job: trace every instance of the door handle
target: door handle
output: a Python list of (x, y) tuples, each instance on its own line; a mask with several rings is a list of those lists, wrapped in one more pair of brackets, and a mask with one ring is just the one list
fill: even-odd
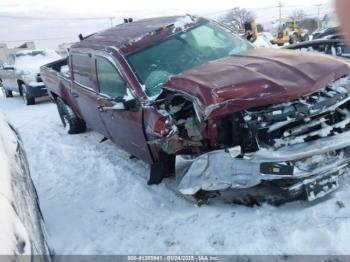
[(79, 96), (79, 94), (74, 92), (72, 92), (72, 96), (76, 98), (80, 97)]

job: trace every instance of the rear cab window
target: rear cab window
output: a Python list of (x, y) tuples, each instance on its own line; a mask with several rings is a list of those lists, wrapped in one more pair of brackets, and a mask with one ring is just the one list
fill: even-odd
[(71, 55), (71, 59), (73, 78), (74, 82), (84, 87), (89, 89), (93, 89), (94, 85), (92, 80), (91, 77), (92, 72), (91, 59), (91, 54), (72, 53), (74, 54)]

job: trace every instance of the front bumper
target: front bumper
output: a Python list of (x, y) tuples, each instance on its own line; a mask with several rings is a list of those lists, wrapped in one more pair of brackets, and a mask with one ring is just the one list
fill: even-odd
[(42, 82), (34, 82), (36, 83), (31, 83), (27, 85), (26, 84), (27, 90), (27, 95), (30, 97), (38, 97), (45, 96), (49, 93), (47, 93), (47, 89), (44, 83)]
[(186, 195), (193, 195), (201, 190), (208, 191), (218, 191), (230, 189), (245, 189), (252, 188), (266, 181), (281, 185), (280, 187), (292, 196), (299, 194), (303, 191), (310, 191), (310, 187), (316, 189), (312, 192), (307, 192), (307, 200), (313, 200), (326, 194), (337, 188), (338, 179), (346, 170), (350, 163), (350, 131), (309, 142), (293, 145), (276, 150), (271, 151), (263, 150), (247, 155), (241, 156), (239, 147), (226, 150), (220, 150), (207, 153), (195, 159), (179, 184), (179, 188), (180, 192)]

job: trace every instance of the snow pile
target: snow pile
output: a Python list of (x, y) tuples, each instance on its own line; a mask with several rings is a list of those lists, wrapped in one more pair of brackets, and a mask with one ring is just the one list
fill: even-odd
[[(0, 195), (0, 210), (1, 214), (0, 219), (1, 230), (0, 239), (0, 255), (11, 255), (15, 254), (20, 255), (30, 255), (30, 243), (28, 235), (23, 225), (18, 217), (16, 213), (7, 199)], [(26, 245), (23, 244), (26, 243)]]
[(40, 51), (34, 50), (36, 51), (29, 51), (21, 52), (16, 54), (15, 67), (16, 71), (30, 75), (34, 78), (39, 72), (40, 74), (40, 68), (41, 66), (60, 59), (63, 58), (54, 51), (50, 50), (44, 50)]
[(274, 40), (274, 36), (269, 32), (262, 32), (258, 34), (261, 35), (266, 39), (267, 39), (269, 43), (273, 40)]
[(8, 200), (12, 201), (11, 178), (11, 169), (14, 165), (13, 160), (8, 157), (16, 151), (17, 140), (16, 139), (4, 118), (3, 114), (0, 111), (0, 163), (1, 171), (0, 182), (1, 180), (0, 187), (0, 194), (7, 198)]
[(253, 43), (254, 46), (258, 48), (265, 47), (272, 47), (272, 45), (269, 39), (263, 34), (259, 34), (257, 38)]
[[(17, 167), (14, 157), (16, 153), (17, 145), (17, 139), (5, 120), (2, 114), (0, 112), (0, 171), (1, 169), (0, 178), (0, 223), (1, 227), (0, 240), (0, 255), (21, 254), (30, 254), (31, 247), (28, 235), (22, 223), (16, 213), (11, 204), (14, 200), (12, 189), (12, 180), (11, 175)], [(27, 243), (26, 245), (20, 246), (21, 243)]]
[(186, 28), (186, 25), (191, 24), (195, 23), (194, 22), (192, 17), (188, 15), (185, 16), (180, 18), (175, 21), (174, 26), (174, 31), (178, 30), (176, 29), (181, 29), (183, 32)]
[(70, 73), (69, 66), (67, 65), (65, 65), (61, 67), (60, 72), (62, 74), (66, 77), (68, 78), (70, 77)]
[(241, 206), (229, 205), (219, 202), (197, 208), (169, 189), (172, 180), (167, 180), (168, 185), (146, 186), (149, 169), (143, 162), (129, 158), (129, 155), (110, 142), (100, 143), (102, 136), (94, 132), (71, 136), (66, 134), (59, 119), (55, 105), (48, 102), (40, 102), (34, 107), (26, 107), (19, 96), (11, 99), (0, 98), (0, 107), (6, 111), (13, 124), (17, 127), (24, 141), (33, 179), (37, 188), (43, 213), (50, 235), (50, 243), (58, 254), (210, 254), (277, 255), (300, 254), (324, 254), (345, 255), (350, 253), (349, 237), (350, 233), (350, 174), (345, 174), (341, 180), (339, 190), (313, 203), (301, 202), (293, 203), (276, 208), (268, 205), (252, 208)]

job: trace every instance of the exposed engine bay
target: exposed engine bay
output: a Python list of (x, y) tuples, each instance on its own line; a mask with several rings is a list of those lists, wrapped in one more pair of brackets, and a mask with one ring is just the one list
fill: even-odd
[[(234, 146), (239, 145), (242, 147), (243, 153), (255, 152), (261, 148), (272, 149), (276, 149), (294, 144), (306, 142), (338, 134), (348, 130), (350, 121), (350, 106), (349, 102), (350, 82), (348, 78), (344, 78), (328, 86), (324, 89), (302, 98), (282, 104), (248, 110), (233, 116), (226, 117), (218, 121), (219, 140), (222, 145)], [(243, 139), (239, 134), (244, 134)], [(232, 126), (231, 130), (228, 125)]]
[[(241, 146), (242, 154), (255, 152), (261, 149), (275, 150), (286, 146), (315, 140), (324, 137), (332, 136), (349, 130), (350, 125), (350, 95), (350, 75), (337, 81), (323, 89), (302, 98), (285, 103), (247, 110), (224, 116), (213, 120), (201, 121), (197, 116), (191, 101), (184, 99), (180, 94), (174, 94), (162, 100), (159, 108), (165, 115), (170, 117), (172, 124), (176, 126), (176, 133), (162, 141), (162, 149), (169, 154), (181, 153), (194, 154), (200, 154), (208, 150)], [(216, 128), (217, 140), (215, 149), (210, 141), (212, 128)], [(174, 137), (182, 142), (176, 145), (172, 144)]]
[(175, 94), (164, 99), (160, 105), (160, 109), (170, 116), (172, 122), (176, 127), (176, 132), (160, 143), (166, 154), (187, 155), (195, 156), (192, 164), (180, 183), (179, 190), (186, 195), (204, 194), (202, 192), (216, 192), (231, 189), (245, 189), (254, 188), (270, 180), (281, 190), (288, 193), (289, 197), (301, 196), (310, 201), (322, 196), (338, 187), (338, 177), (344, 173), (350, 161), (350, 76), (346, 76), (327, 86), (323, 89), (295, 100), (280, 104), (246, 110), (228, 115), (219, 118), (202, 121), (198, 118), (191, 102), (180, 95)]

